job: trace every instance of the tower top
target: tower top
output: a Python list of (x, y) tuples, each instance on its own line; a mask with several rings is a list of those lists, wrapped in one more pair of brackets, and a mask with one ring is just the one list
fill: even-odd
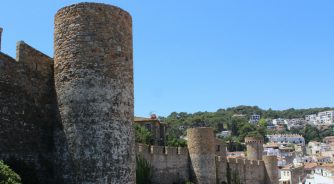
[(264, 141), (263, 137), (257, 137), (253, 136), (255, 137), (245, 137), (245, 143), (253, 143), (251, 142), (263, 143)]

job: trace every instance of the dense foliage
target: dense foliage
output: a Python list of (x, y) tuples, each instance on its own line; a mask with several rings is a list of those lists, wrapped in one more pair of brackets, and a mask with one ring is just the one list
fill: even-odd
[(136, 142), (146, 144), (151, 144), (152, 136), (153, 136), (151, 132), (143, 126), (137, 125), (139, 124), (134, 124), (135, 134), (135, 138)]
[(21, 183), (21, 179), (19, 175), (17, 174), (6, 165), (2, 162), (4, 161), (0, 161), (0, 184), (19, 184)]

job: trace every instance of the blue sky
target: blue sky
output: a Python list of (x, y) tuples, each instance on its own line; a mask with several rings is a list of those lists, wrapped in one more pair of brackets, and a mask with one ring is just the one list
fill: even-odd
[[(238, 0), (158, 0), (107, 0), (94, 2), (102, 2), (116, 5), (130, 12), (133, 18), (134, 50), (135, 104), (135, 114), (141, 116), (148, 116), (151, 112), (165, 116), (174, 111), (180, 112), (215, 111), (219, 108), (223, 108), (240, 105), (256, 105), (265, 109), (270, 108), (277, 109), (334, 106), (334, 87), (333, 82), (334, 74), (333, 70), (334, 66), (334, 1), (330, 0), (315, 1), (307, 0), (254, 0), (250, 1)], [(3, 52), (15, 57), (15, 43), (19, 40), (23, 40), (34, 47), (53, 57), (53, 18), (58, 8), (81, 1), (69, 0), (60, 0), (54, 1), (36, 0), (26, 1), (12, 0), (2, 2), (0, 9), (0, 25), (4, 28), (2, 48)]]

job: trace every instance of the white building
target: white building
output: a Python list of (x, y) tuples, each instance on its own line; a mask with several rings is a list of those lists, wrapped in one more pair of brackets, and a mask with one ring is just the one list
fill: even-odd
[(306, 122), (307, 121), (301, 118), (295, 118), (293, 119), (286, 119), (285, 121), (287, 125), (288, 130), (291, 130), (293, 128), (297, 129), (302, 128), (305, 126)]
[(231, 131), (221, 131), (221, 132), (216, 134), (217, 137), (222, 138), (228, 137), (231, 136)]
[(273, 135), (267, 135), (269, 142), (275, 143), (279, 145), (295, 144), (303, 146), (305, 145), (305, 140), (301, 135), (295, 134), (275, 134)]
[(334, 171), (333, 166), (325, 167), (327, 166), (316, 166), (313, 170), (311, 174), (308, 174), (305, 179), (305, 184), (334, 184)]
[(304, 176), (304, 171), (303, 166), (295, 166), (291, 164), (292, 165), (287, 165), (284, 167), (280, 169), (279, 176), (280, 174), (279, 184), (296, 184), (299, 182), (303, 180)]
[(320, 112), (319, 111), (318, 116), (320, 123), (321, 124), (333, 124), (334, 115), (334, 111), (326, 111), (324, 112)]
[(260, 115), (254, 114), (250, 116), (250, 118), (249, 123), (255, 125), (259, 122), (260, 118)]
[(330, 145), (327, 145), (329, 144), (314, 141), (310, 141), (307, 146), (307, 154), (312, 155), (319, 155), (323, 152), (330, 151), (331, 149)]
[(330, 125), (334, 123), (334, 111), (323, 111), (325, 112), (320, 112), (316, 115), (317, 114), (313, 114), (305, 116), (305, 120), (310, 124), (317, 125)]
[(287, 124), (286, 120), (281, 118), (277, 118), (279, 119), (273, 119), (272, 122), (274, 125), (282, 125)]

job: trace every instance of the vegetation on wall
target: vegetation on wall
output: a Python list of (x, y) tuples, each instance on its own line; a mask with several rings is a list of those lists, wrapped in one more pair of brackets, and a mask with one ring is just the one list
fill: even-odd
[(139, 184), (151, 184), (152, 182), (153, 167), (152, 166), (145, 158), (140, 155), (137, 155), (136, 158), (136, 183)]
[(231, 184), (242, 184), (239, 174), (237, 170), (233, 170), (232, 172), (232, 168), (231, 170), (229, 163), (227, 163), (226, 172), (226, 174), (227, 182), (224, 183)]
[(13, 171), (9, 166), (5, 165), (3, 161), (0, 161), (0, 184), (21, 184), (21, 180), (20, 176)]

